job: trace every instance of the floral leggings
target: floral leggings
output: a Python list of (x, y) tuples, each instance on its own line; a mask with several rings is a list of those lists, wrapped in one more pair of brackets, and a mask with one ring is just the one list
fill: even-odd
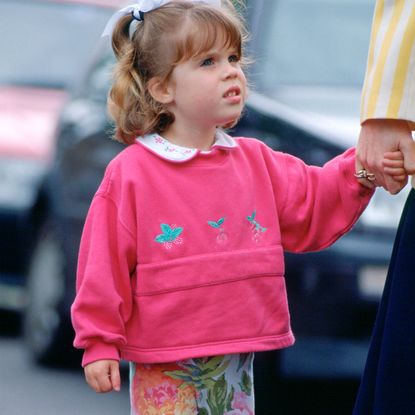
[(171, 363), (157, 364), (144, 364), (130, 363), (130, 385), (131, 415), (254, 415), (253, 364), (254, 353), (248, 354), (239, 354), (193, 359)]

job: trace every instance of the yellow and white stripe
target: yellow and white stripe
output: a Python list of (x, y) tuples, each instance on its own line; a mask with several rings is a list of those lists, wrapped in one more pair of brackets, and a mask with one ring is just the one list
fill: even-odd
[(372, 32), (369, 50), (367, 68), (362, 96), (361, 115), (361, 121), (374, 118), (408, 119), (415, 130), (415, 0), (377, 0), (372, 27)]

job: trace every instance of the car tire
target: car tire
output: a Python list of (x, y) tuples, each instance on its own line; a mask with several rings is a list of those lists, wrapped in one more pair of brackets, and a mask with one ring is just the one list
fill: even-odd
[(65, 254), (55, 226), (49, 223), (42, 227), (33, 250), (28, 272), (27, 285), (27, 303), (23, 317), (23, 334), (26, 347), (32, 360), (43, 365), (64, 366), (72, 366), (78, 360), (75, 350), (72, 346), (73, 334), (69, 318), (62, 310), (65, 291)]

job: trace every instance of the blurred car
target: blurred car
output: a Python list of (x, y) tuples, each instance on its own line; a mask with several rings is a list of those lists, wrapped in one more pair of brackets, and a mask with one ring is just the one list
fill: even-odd
[[(356, 143), (359, 131), (359, 99), (365, 66), (373, 1), (342, 0), (333, 2), (300, 0), (256, 0), (247, 4), (247, 17), (252, 33), (249, 52), (255, 59), (248, 72), (253, 86), (244, 116), (233, 134), (257, 137), (275, 149), (291, 153), (311, 164), (320, 165)], [(352, 232), (324, 252), (286, 256), (286, 277), (293, 327), (300, 347), (289, 348), (277, 357), (268, 354), (263, 366), (286, 375), (355, 376), (361, 372), (372, 324), (383, 285), (396, 229), (405, 194), (392, 198), (379, 190), (368, 208)], [(74, 297), (77, 252), (83, 223), (91, 200), (109, 160), (122, 150), (122, 145), (109, 139), (112, 127), (106, 116), (106, 101), (113, 59), (108, 46), (103, 45), (90, 71), (63, 111), (60, 122), (57, 161), (44, 184), (43, 237), (38, 240), (29, 275), (28, 294), (30, 300), (25, 319), (25, 332), (32, 355), (39, 361), (63, 360), (70, 351), (73, 335), (69, 320), (69, 309)], [(65, 350), (60, 356), (55, 350)]]
[(41, 184), (55, 154), (55, 133), (59, 115), (67, 98), (68, 91), (77, 83), (91, 58), (105, 23), (119, 2), (107, 0), (67, 0), (63, 1), (43, 0), (2, 0), (0, 4), (0, 25), (2, 29), (0, 40), (1, 63), (0, 68), (0, 229), (0, 310), (21, 310), (25, 302), (23, 288), (32, 246), (35, 241), (43, 210), (43, 200), (41, 196)]

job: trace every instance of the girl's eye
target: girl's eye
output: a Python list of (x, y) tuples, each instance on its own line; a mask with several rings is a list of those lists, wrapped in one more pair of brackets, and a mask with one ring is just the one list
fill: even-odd
[(240, 61), (240, 57), (237, 55), (230, 55), (228, 59), (230, 63), (231, 62), (238, 62)]
[(213, 64), (214, 62), (213, 58), (206, 58), (208, 59), (204, 59), (201, 64), (201, 66), (209, 66)]

